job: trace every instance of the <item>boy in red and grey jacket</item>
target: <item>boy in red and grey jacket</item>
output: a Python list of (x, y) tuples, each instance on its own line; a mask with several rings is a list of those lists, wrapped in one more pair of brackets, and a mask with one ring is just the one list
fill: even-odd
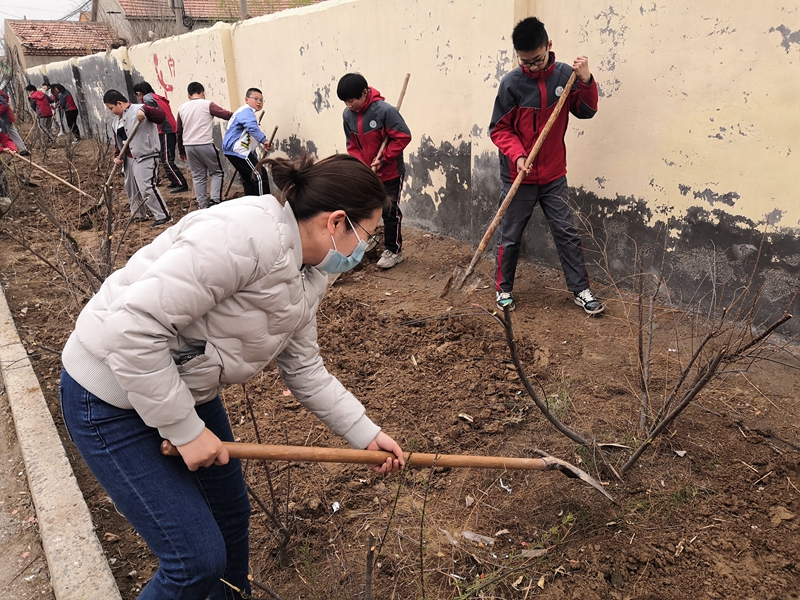
[(186, 179), (175, 163), (176, 149), (176, 134), (177, 124), (168, 99), (157, 94), (149, 83), (145, 81), (134, 85), (133, 89), (139, 102), (159, 109), (165, 114), (165, 119), (158, 127), (158, 132), (161, 148), (159, 159), (170, 183), (169, 188), (171, 194), (183, 193), (189, 189)]
[(6, 91), (0, 90), (0, 121), (2, 121), (2, 125), (21, 156), (30, 156), (22, 138), (19, 133), (14, 124), (16, 120), (10, 105), (10, 99)]
[(567, 199), (565, 134), (570, 113), (581, 119), (592, 118), (597, 111), (598, 91), (585, 56), (578, 56), (572, 65), (556, 62), (552, 44), (542, 23), (533, 16), (519, 22), (513, 30), (512, 41), (519, 60), (519, 67), (504, 77), (499, 86), (489, 131), (491, 139), (500, 150), (501, 200), (506, 195), (516, 177), (524, 168), (525, 161), (554, 109), (572, 72), (576, 73), (578, 79), (570, 92), (566, 103), (569, 113), (565, 110), (560, 113), (531, 166), (526, 171), (521, 185), (499, 225), (497, 234), (496, 301), (498, 308), (516, 308), (512, 293), (523, 232), (537, 203), (541, 205), (556, 246), (569, 291), (573, 292), (575, 302), (591, 315), (600, 314), (605, 308), (591, 293), (581, 242)]
[[(385, 250), (377, 263), (378, 268), (388, 269), (403, 261), (401, 228), (402, 214), (399, 207), (399, 199), (405, 173), (402, 150), (411, 142), (411, 132), (397, 109), (386, 102), (377, 89), (369, 87), (365, 78), (359, 73), (348, 73), (341, 78), (337, 87), (337, 95), (347, 106), (343, 115), (348, 153), (375, 169), (392, 204), (383, 211)], [(388, 137), (388, 143), (379, 157), (378, 153), (383, 140)]]
[[(8, 198), (9, 194), (8, 182), (5, 176), (5, 163), (0, 158), (0, 211), (5, 211), (10, 203)], [(8, 135), (2, 131), (0, 131), (0, 154), (6, 151), (17, 153), (17, 147)]]
[(30, 84), (25, 87), (28, 94), (29, 103), (37, 116), (37, 124), (50, 144), (56, 143), (51, 133), (53, 113), (51, 107), (52, 98), (36, 88), (34, 85)]

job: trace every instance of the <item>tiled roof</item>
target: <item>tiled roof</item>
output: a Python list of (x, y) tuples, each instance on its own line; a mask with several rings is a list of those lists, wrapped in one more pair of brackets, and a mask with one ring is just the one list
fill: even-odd
[[(196, 20), (235, 20), (241, 17), (240, 0), (183, 0), (185, 15)], [(168, 0), (117, 0), (128, 18), (157, 18), (173, 14), (169, 6)], [(318, 3), (325, 0), (248, 0), (248, 14), (253, 17), (269, 14), (283, 10)]]
[(163, 16), (168, 16), (173, 14), (172, 9), (170, 8), (167, 0), (117, 0), (124, 12), (126, 17), (131, 18), (159, 18)]
[(82, 56), (105, 50), (112, 42), (112, 33), (106, 24), (68, 21), (8, 20), (7, 23), (19, 39), (27, 55)]

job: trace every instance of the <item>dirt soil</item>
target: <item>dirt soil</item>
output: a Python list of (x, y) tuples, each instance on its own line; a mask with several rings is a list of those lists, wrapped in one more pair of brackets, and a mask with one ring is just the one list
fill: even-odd
[[(553, 472), (510, 472), (439, 468), (412, 470), (385, 478), (360, 465), (272, 464), (270, 470), (280, 512), (292, 531), (289, 568), (279, 568), (276, 530), (253, 501), (251, 562), (254, 577), (288, 599), (356, 598), (363, 594), (370, 533), (377, 541), (372, 593), (374, 598), (482, 598), (667, 599), (684, 598), (800, 599), (800, 349), (773, 341), (771, 359), (747, 364), (716, 377), (620, 483), (587, 452), (558, 433), (535, 408), (514, 370), (502, 327), (492, 318), (493, 292), (489, 284), (466, 297), (438, 297), (456, 262), (466, 263), (471, 248), (451, 239), (405, 227), (404, 263), (386, 272), (375, 268), (378, 250), (371, 251), (358, 269), (336, 280), (318, 314), (321, 352), (329, 369), (363, 401), (370, 416), (409, 451), (531, 457), (536, 447), (585, 469), (604, 482), (616, 505), (581, 483)], [(630, 322), (631, 298), (608, 284), (594, 284), (595, 293), (607, 302), (606, 314), (590, 319), (573, 302), (558, 271), (522, 261), (518, 273), (515, 335), (526, 371), (564, 423), (601, 441), (629, 447), (609, 451), (612, 464), (618, 469), (638, 444), (639, 400), (636, 365), (636, 325)], [(47, 229), (32, 201), (33, 193), (71, 211), (82, 201), (33, 174), (37, 188), (22, 187), (14, 212), (2, 220), (0, 274), (8, 300), (60, 431), (64, 432), (58, 406), (59, 353), (81, 308), (55, 273), (8, 237), (9, 228)], [(156, 569), (156, 561), (93, 478), (66, 436), (62, 436), (124, 599), (134, 599)], [(344, 446), (287, 392), (272, 365), (245, 386), (263, 442), (319, 446)], [(662, 306), (657, 352), (665, 370), (654, 375), (653, 389), (667, 392), (675, 377), (669, 361), (688, 354), (697, 336), (683, 329), (670, 332), (665, 324), (677, 311)], [(255, 441), (254, 428), (241, 386), (226, 388), (223, 394), (238, 440)], [(97, 150), (84, 141), (73, 158), (85, 190), (104, 177), (93, 171)], [(272, 507), (263, 464), (246, 464), (247, 479), (261, 501)], [(155, 236), (146, 223), (132, 226), (120, 260)], [(193, 209), (189, 195), (167, 197), (176, 216)], [(69, 172), (62, 155), (51, 151), (48, 166), (64, 176)], [(486, 258), (479, 269), (489, 275), (492, 267)], [(256, 588), (253, 597), (268, 597)]]

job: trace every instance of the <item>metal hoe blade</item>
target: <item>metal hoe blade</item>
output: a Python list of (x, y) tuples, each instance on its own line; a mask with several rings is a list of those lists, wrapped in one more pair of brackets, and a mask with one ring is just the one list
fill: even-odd
[(604, 488), (600, 483), (584, 471), (567, 462), (552, 456), (541, 450), (535, 448), (534, 453), (541, 457), (544, 462), (547, 466), (546, 470), (558, 470), (566, 476), (570, 478), (578, 478), (595, 488), (599, 492), (609, 499), (612, 503), (616, 503), (613, 498)]

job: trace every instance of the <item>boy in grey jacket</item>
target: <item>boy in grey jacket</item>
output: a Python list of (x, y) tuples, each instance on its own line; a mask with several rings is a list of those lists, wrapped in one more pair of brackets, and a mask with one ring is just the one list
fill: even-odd
[[(113, 124), (116, 145), (115, 152), (115, 164), (122, 165), (125, 181), (125, 187), (134, 221), (139, 222), (147, 219), (145, 206), (151, 211), (155, 219), (152, 228), (162, 227), (172, 221), (171, 216), (164, 200), (156, 186), (156, 178), (160, 145), (157, 125), (165, 120), (164, 112), (159, 108), (141, 104), (132, 104), (119, 91), (111, 89), (104, 94), (103, 101), (107, 108), (115, 117)], [(131, 140), (124, 156), (120, 156), (121, 150), (137, 123), (141, 123)]]

